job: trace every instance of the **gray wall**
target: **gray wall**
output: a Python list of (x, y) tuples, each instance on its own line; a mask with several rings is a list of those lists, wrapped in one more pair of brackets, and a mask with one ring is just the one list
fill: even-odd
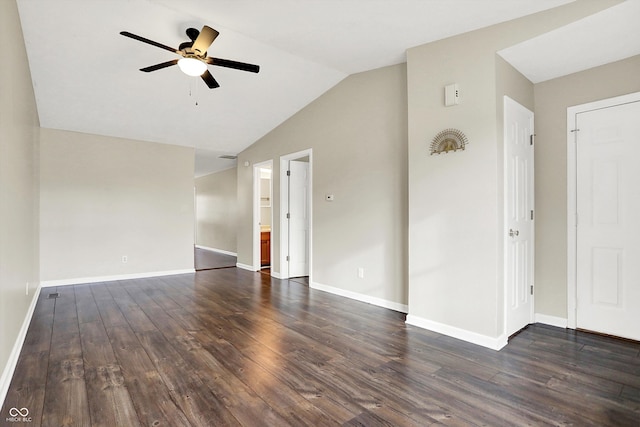
[(200, 177), (195, 180), (196, 196), (196, 245), (203, 246), (228, 252), (237, 253), (237, 168), (233, 168)]
[(640, 91), (640, 55), (628, 59), (544, 82), (535, 85), (536, 139), (536, 240), (536, 313), (567, 319), (567, 156), (566, 115), (568, 107)]
[[(40, 219), (41, 277), (42, 282), (72, 281), (113, 276), (167, 272), (193, 269), (194, 221), (194, 150), (190, 148), (56, 130), (41, 129), (41, 186)], [(122, 263), (122, 256), (128, 256), (128, 263)]]
[[(252, 265), (252, 203), (253, 167), (243, 167), (245, 161), (254, 164), (273, 159), (273, 212), (272, 237), (274, 245), (274, 270), (279, 273), (280, 156), (312, 148), (313, 190), (313, 269), (311, 276), (316, 285), (326, 286), (402, 305), (407, 304), (406, 253), (407, 242), (406, 123), (407, 112), (406, 89), (406, 66), (402, 64), (350, 76), (240, 154), (238, 160), (238, 200), (239, 204), (238, 263)], [(324, 194), (334, 194), (335, 202), (324, 202)], [(364, 268), (365, 278), (359, 279), (357, 273), (360, 267)]]
[[(615, 2), (576, 2), (558, 8), (413, 48), (407, 51), (408, 84), (409, 162), (409, 321), (447, 333), (457, 331), (483, 345), (498, 346), (504, 342), (503, 259), (503, 197), (502, 96), (506, 94), (531, 108), (533, 99), (532, 85), (495, 55), (498, 51), (581, 18)], [(435, 135), (446, 128), (458, 128), (470, 138), (468, 148), (462, 152), (429, 156), (429, 144)], [(446, 108), (443, 101), (444, 86), (458, 82), (461, 95), (460, 105)]]
[[(0, 49), (3, 53), (3, 59), (0, 63), (0, 369), (2, 373), (0, 380), (0, 403), (9, 381), (7, 366), (11, 353), (38, 285), (38, 186), (38, 116), (17, 8), (14, 0), (1, 0), (0, 5)], [(27, 282), (29, 292), (26, 296)]]

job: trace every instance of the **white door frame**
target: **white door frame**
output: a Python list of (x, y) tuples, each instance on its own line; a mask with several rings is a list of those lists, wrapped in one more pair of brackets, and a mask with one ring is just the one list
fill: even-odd
[(278, 279), (286, 279), (290, 277), (289, 268), (287, 257), (289, 253), (289, 230), (286, 215), (289, 204), (289, 182), (287, 177), (288, 163), (287, 162), (309, 156), (308, 202), (309, 228), (308, 248), (309, 260), (309, 282), (312, 283), (312, 270), (313, 255), (312, 251), (313, 245), (313, 225), (312, 192), (313, 162), (312, 149), (308, 149), (285, 155), (280, 157), (280, 223), (280, 267)]
[[(261, 174), (260, 169), (268, 167), (273, 171), (273, 160), (270, 160), (258, 163), (253, 165), (253, 223), (252, 238), (253, 246), (253, 270), (258, 272), (261, 268), (261, 244), (260, 215), (261, 209), (260, 196), (261, 190), (260, 183)], [(270, 253), (273, 254), (273, 239), (270, 239)], [(270, 186), (271, 195), (273, 193), (273, 179), (271, 179)], [(271, 223), (273, 229), (273, 207), (272, 205), (271, 214)]]
[[(508, 165), (507, 150), (507, 129), (508, 123), (503, 119), (503, 150), (504, 154), (503, 165), (503, 174), (504, 178), (503, 187), (504, 194), (503, 209), (503, 223), (501, 227), (503, 243), (503, 287), (504, 297), (503, 311), (504, 321), (503, 336), (505, 340), (509, 338), (507, 330), (508, 326), (509, 301), (507, 300), (509, 282), (508, 279), (508, 241), (509, 239), (507, 229), (508, 213), (507, 202), (508, 185), (507, 176)], [(516, 109), (525, 111), (531, 115), (531, 127), (530, 132), (534, 132), (535, 113), (510, 97), (505, 95), (503, 98), (503, 116), (505, 116), (508, 108)], [(532, 254), (531, 277), (531, 286), (535, 281), (534, 273), (535, 271), (535, 226), (532, 218), (530, 238)], [(531, 304), (529, 316), (529, 323), (533, 323), (535, 318), (535, 296), (531, 295)], [(533, 179), (532, 185), (535, 185), (535, 169), (532, 171)], [(535, 210), (535, 200), (533, 200), (530, 208)], [(532, 168), (536, 168), (532, 158)]]
[(629, 94), (569, 107), (567, 109), (567, 326), (572, 329), (577, 328), (577, 179), (576, 114), (611, 107), (622, 104), (640, 101), (640, 92)]

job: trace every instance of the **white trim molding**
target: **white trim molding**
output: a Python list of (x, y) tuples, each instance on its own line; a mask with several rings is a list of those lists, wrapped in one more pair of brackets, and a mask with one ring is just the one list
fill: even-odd
[(557, 327), (566, 329), (568, 326), (568, 322), (567, 318), (564, 318), (537, 313), (535, 315), (535, 322), (543, 324)]
[(406, 323), (418, 327), (429, 330), (458, 339), (495, 350), (499, 350), (507, 345), (507, 339), (509, 338), (504, 335), (497, 337), (491, 337), (474, 332), (449, 325), (444, 324), (409, 314), (407, 316)]
[(22, 349), (33, 314), (41, 291), (41, 286), (38, 286), (33, 296), (29, 307), (22, 324), (15, 342), (11, 351), (7, 362), (0, 378), (0, 407), (3, 406), (11, 381), (17, 365), (20, 353)]
[(41, 284), (42, 287), (47, 287), (62, 286), (93, 283), (102, 282), (107, 282), (121, 280), (126, 280), (157, 277), (184, 274), (195, 273), (195, 269), (186, 269), (182, 270), (176, 270), (130, 274), (106, 276), (101, 276), (78, 278), (65, 279), (59, 280), (43, 281)]
[(236, 267), (240, 268), (241, 269), (250, 271), (255, 272), (257, 271), (254, 266), (241, 263), (236, 263)]
[(408, 305), (395, 302), (380, 298), (367, 295), (330, 286), (317, 283), (318, 282), (310, 282), (310, 288), (326, 292), (340, 296), (352, 299), (403, 313), (408, 313)]
[(237, 257), (237, 253), (228, 251), (221, 249), (213, 248), (205, 246), (199, 245), (195, 245), (196, 248), (209, 251), (218, 253)]
[(271, 270), (271, 277), (273, 277), (277, 279), (283, 279), (282, 275), (278, 272), (275, 272), (272, 267)]

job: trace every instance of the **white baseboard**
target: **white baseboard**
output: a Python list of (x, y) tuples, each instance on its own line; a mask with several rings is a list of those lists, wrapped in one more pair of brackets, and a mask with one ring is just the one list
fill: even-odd
[(408, 313), (408, 305), (395, 302), (376, 297), (371, 296), (326, 285), (315, 282), (310, 282), (310, 288), (319, 290), (367, 303), (403, 313)]
[(535, 322), (566, 329), (568, 326), (568, 319), (537, 313), (535, 315)]
[(237, 267), (241, 269), (255, 272), (256, 271), (254, 267), (250, 265), (240, 263), (236, 263), (236, 267)]
[(46, 287), (63, 286), (80, 284), (126, 280), (146, 278), (175, 275), (184, 274), (195, 273), (195, 269), (186, 269), (182, 270), (174, 270), (153, 272), (126, 274), (122, 275), (100, 276), (66, 279), (59, 280), (43, 281), (41, 284), (42, 287)]
[(507, 345), (507, 337), (505, 336), (496, 337), (496, 338), (487, 336), (453, 326), (444, 324), (409, 314), (407, 316), (406, 323), (412, 325), (433, 331), (445, 335), (458, 339), (495, 350), (499, 350)]
[(271, 271), (271, 276), (277, 279), (283, 279), (283, 277), (280, 273), (273, 271), (273, 268)]
[(224, 250), (205, 246), (199, 245), (195, 245), (196, 248), (214, 252), (237, 257), (237, 253)]
[(41, 290), (41, 286), (38, 286), (32, 298), (30, 305), (23, 321), (22, 325), (12, 349), (7, 362), (2, 372), (2, 376), (0, 378), (0, 407), (3, 406), (13, 375), (17, 366), (18, 361), (27, 333)]

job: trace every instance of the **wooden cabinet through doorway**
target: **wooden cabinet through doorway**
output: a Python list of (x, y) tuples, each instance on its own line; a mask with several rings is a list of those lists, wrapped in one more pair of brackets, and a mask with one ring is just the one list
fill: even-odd
[(270, 265), (270, 231), (261, 231), (261, 246), (260, 244), (261, 252), (260, 250), (261, 256), (261, 266), (266, 266)]

